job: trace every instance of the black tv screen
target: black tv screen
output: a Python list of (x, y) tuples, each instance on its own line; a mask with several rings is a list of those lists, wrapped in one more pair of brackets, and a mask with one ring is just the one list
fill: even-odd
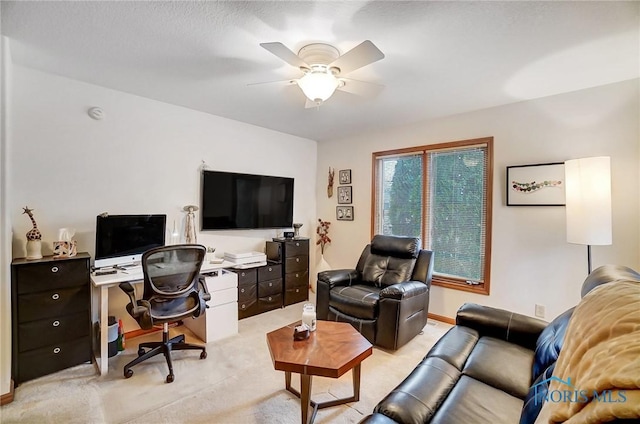
[(293, 198), (294, 178), (213, 171), (205, 170), (202, 175), (201, 190), (201, 230), (288, 228), (293, 225)]

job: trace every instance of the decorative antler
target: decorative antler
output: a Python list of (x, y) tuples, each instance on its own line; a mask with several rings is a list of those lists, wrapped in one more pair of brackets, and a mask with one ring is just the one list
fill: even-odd
[(329, 167), (327, 193), (330, 199), (333, 195), (333, 187), (334, 181), (335, 169)]

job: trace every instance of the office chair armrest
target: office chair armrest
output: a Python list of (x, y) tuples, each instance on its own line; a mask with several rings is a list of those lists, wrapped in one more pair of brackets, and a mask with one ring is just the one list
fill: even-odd
[(206, 283), (206, 277), (202, 276), (200, 276), (198, 280), (201, 290), (200, 289), (200, 294), (202, 298), (205, 302), (211, 300), (211, 296), (209, 292), (208, 287)]
[(120, 289), (125, 292), (128, 296), (131, 304), (136, 305), (135, 290), (133, 286), (128, 282), (124, 282), (119, 284)]

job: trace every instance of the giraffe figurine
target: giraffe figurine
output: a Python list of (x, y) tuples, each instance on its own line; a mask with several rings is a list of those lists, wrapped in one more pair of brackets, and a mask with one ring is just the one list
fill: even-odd
[(28, 208), (28, 206), (23, 208), (23, 213), (28, 215), (31, 221), (33, 226), (31, 230), (26, 233), (27, 243), (27, 259), (38, 259), (42, 258), (41, 249), (41, 243), (42, 235), (33, 216), (33, 209)]

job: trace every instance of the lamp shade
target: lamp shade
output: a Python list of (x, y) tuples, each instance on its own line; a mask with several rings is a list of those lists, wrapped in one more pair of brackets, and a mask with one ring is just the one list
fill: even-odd
[(610, 170), (610, 157), (591, 157), (581, 159), (569, 160), (565, 162), (566, 202), (566, 216), (567, 242), (586, 245), (612, 245), (611, 175)]
[(297, 82), (303, 92), (308, 99), (315, 102), (322, 102), (328, 99), (332, 95), (339, 84), (339, 80), (330, 72), (326, 70), (312, 70), (299, 79)]

